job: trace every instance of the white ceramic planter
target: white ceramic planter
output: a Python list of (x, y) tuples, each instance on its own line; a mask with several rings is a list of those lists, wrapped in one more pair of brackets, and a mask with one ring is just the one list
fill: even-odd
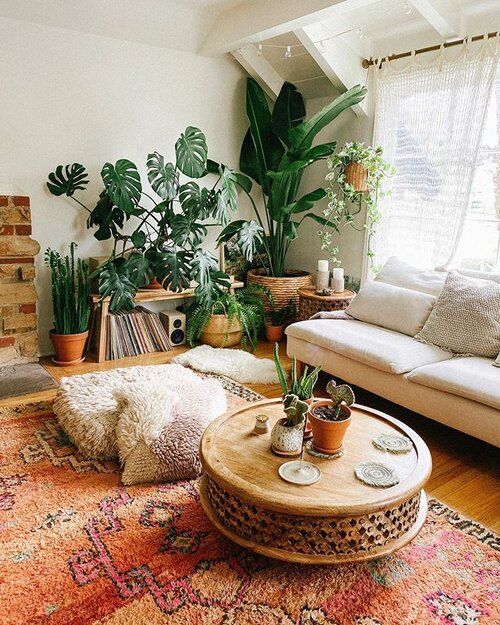
[(299, 455), (301, 451), (304, 428), (304, 423), (289, 427), (283, 425), (286, 419), (284, 418), (278, 421), (274, 426), (271, 433), (271, 448), (274, 453), (281, 456), (291, 457)]

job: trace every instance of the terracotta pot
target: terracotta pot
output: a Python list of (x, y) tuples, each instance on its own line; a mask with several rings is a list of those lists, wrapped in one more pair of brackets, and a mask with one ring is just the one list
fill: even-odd
[(353, 187), (355, 191), (360, 192), (367, 191), (367, 171), (363, 165), (359, 163), (353, 162), (346, 166), (344, 172), (346, 177), (345, 181)]
[(231, 347), (237, 345), (241, 342), (243, 335), (241, 325), (238, 319), (234, 317), (229, 324), (227, 315), (219, 314), (213, 314), (207, 323), (200, 338), (203, 343), (215, 347)]
[(141, 288), (145, 290), (158, 290), (163, 289), (163, 287), (161, 283), (156, 280), (156, 278), (155, 278), (147, 285)]
[(54, 363), (61, 366), (66, 366), (78, 364), (84, 360), (84, 351), (89, 332), (87, 331), (75, 334), (56, 334), (52, 329), (49, 334), (55, 350), (55, 356), (52, 358)]
[[(275, 307), (280, 308), (286, 306), (291, 299), (294, 304), (296, 312), (295, 318), (287, 320), (287, 323), (295, 322), (298, 317), (299, 300), (298, 289), (312, 285), (312, 279), (311, 274), (305, 271), (293, 270), (287, 270), (284, 277), (268, 277), (263, 269), (252, 269), (247, 272), (247, 284), (257, 284), (269, 289), (273, 297)], [(262, 295), (265, 310), (269, 312), (270, 308), (268, 300)]]
[(282, 418), (277, 421), (271, 432), (271, 450), (277, 455), (281, 456), (292, 457), (300, 455), (302, 447), (303, 435), (303, 431), (304, 427), (303, 422), (294, 426), (285, 426), (286, 418)]
[(309, 413), (313, 434), (313, 446), (318, 451), (327, 454), (336, 454), (342, 450), (345, 433), (351, 422), (351, 411), (349, 407), (345, 405), (341, 405), (341, 412), (348, 417), (341, 421), (329, 421), (315, 416), (314, 412), (316, 408), (323, 406), (330, 406), (334, 403), (330, 400), (318, 400), (313, 403)]
[(267, 342), (271, 343), (280, 342), (283, 336), (284, 325), (277, 326), (273, 325), (266, 325), (265, 330)]

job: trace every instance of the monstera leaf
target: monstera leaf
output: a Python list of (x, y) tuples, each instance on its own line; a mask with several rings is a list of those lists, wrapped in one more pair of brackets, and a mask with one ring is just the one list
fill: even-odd
[(220, 194), (224, 202), (229, 209), (234, 212), (237, 210), (237, 187), (236, 189), (237, 179), (234, 171), (225, 166), (221, 166), (221, 185)]
[(203, 286), (205, 286), (209, 281), (211, 272), (215, 270), (218, 266), (218, 260), (208, 251), (199, 249), (195, 253), (191, 262), (191, 265), (193, 269), (193, 279)]
[(179, 176), (173, 164), (169, 162), (165, 163), (164, 157), (157, 152), (148, 155), (147, 166), (148, 170), (147, 175), (152, 188), (163, 200), (170, 201), (176, 197), (179, 184)]
[(152, 277), (152, 273), (150, 270), (150, 263), (147, 257), (142, 253), (138, 251), (133, 251), (129, 256), (126, 264), (129, 280), (138, 288), (139, 288), (149, 283)]
[(343, 401), (347, 406), (351, 406), (355, 401), (355, 396), (353, 391), (350, 386), (345, 384), (337, 385), (335, 381), (331, 380), (326, 386), (326, 390), (335, 405), (341, 404)]
[(230, 277), (222, 271), (211, 271), (209, 280), (204, 285), (200, 284), (195, 288), (195, 295), (198, 303), (202, 306), (209, 308), (215, 299), (216, 299), (231, 286)]
[(126, 213), (132, 214), (140, 200), (142, 192), (142, 186), (139, 173), (134, 163), (126, 159), (119, 159), (114, 166), (109, 162), (105, 164), (101, 171), (101, 176), (112, 202)]
[(184, 184), (179, 187), (179, 199), (181, 203), (183, 211), (188, 214), (191, 219), (206, 219), (211, 215), (217, 203), (218, 194), (214, 190), (206, 188), (200, 188), (197, 183), (191, 181)]
[(190, 274), (191, 266), (190, 264), (192, 257), (191, 253), (185, 250), (170, 250), (162, 254), (163, 261), (164, 265), (156, 268), (155, 275), (159, 282), (165, 282), (165, 288), (178, 292), (189, 287), (190, 283)]
[(87, 227), (90, 228), (95, 226), (99, 229), (93, 234), (95, 238), (100, 241), (119, 236), (118, 230), (122, 228), (126, 216), (124, 212), (114, 206), (106, 190), (103, 190), (95, 207), (91, 212), (87, 220)]
[(195, 127), (189, 126), (176, 142), (175, 147), (177, 166), (185, 175), (194, 178), (199, 178), (205, 175), (207, 164), (207, 156), (208, 150), (205, 135), (201, 130)]
[(259, 244), (263, 243), (263, 235), (264, 233), (262, 228), (256, 221), (252, 220), (243, 223), (238, 235), (238, 243), (242, 253), (248, 262), (252, 262), (253, 257), (257, 250)]
[(99, 292), (102, 298), (110, 296), (110, 302), (109, 307), (110, 311), (131, 310), (134, 306), (134, 297), (137, 290), (136, 287), (128, 277), (127, 260), (121, 257), (112, 259), (104, 264), (100, 269), (99, 276)]
[(48, 177), (47, 187), (52, 194), (56, 196), (60, 196), (64, 194), (70, 197), (78, 190), (84, 190), (89, 181), (85, 167), (77, 163), (63, 167), (62, 165), (57, 166), (55, 172), (50, 173)]

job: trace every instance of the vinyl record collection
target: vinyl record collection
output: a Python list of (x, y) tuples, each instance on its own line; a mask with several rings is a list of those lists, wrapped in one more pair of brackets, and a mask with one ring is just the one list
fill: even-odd
[(148, 353), (171, 350), (172, 346), (167, 334), (157, 314), (141, 306), (137, 306), (131, 311), (127, 312), (109, 313), (107, 317), (108, 329), (107, 336), (106, 359), (111, 360)]

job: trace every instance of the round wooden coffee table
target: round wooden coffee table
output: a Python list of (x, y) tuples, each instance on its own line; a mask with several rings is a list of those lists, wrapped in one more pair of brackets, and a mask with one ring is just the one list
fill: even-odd
[[(200, 445), (200, 455), (204, 470), (200, 490), (202, 505), (209, 518), (221, 532), (236, 543), (270, 557), (290, 561), (321, 564), (360, 561), (387, 554), (402, 547), (416, 536), (425, 521), (427, 510), (427, 498), (422, 488), (430, 475), (432, 463), (430, 453), (423, 440), (409, 427), (384, 413), (358, 405), (353, 406), (353, 416), (344, 441), (345, 454), (337, 459), (323, 459), (304, 454), (305, 459), (320, 467), (323, 477), (311, 486), (299, 486), (285, 482), (278, 476), (278, 468), (284, 461), (270, 452), (270, 435), (252, 435), (256, 414), (268, 414), (272, 428), (277, 419), (284, 416), (280, 399), (260, 401), (224, 414), (214, 421), (204, 432)], [(361, 461), (380, 461), (394, 468), (400, 477), (399, 484), (388, 488), (379, 488), (366, 485), (355, 477), (354, 469)], [(394, 433), (411, 438), (414, 447), (410, 452), (398, 455), (376, 449), (371, 440), (380, 433)]]

